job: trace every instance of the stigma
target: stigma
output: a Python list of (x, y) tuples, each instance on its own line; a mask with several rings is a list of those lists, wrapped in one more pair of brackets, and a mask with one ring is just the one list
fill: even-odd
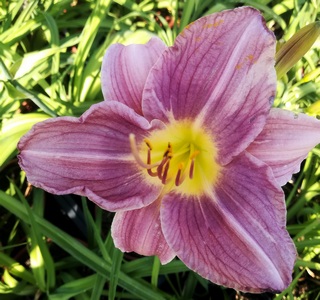
[(180, 121), (169, 125), (164, 129), (153, 131), (149, 136), (145, 138), (137, 144), (135, 136), (132, 132), (129, 136), (130, 147), (133, 156), (136, 162), (144, 171), (147, 177), (153, 184), (160, 184), (166, 186), (166, 190), (175, 190), (181, 193), (196, 195), (203, 193), (213, 185), (217, 179), (220, 168), (216, 161), (216, 153), (217, 153), (213, 139), (211, 135), (203, 129), (195, 127), (191, 122), (185, 121)]

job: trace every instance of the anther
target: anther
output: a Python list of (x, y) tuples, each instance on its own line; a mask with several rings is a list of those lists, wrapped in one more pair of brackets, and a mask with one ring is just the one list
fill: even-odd
[(199, 156), (200, 151), (199, 150), (195, 150), (190, 156), (190, 160), (193, 160), (198, 154)]
[(163, 156), (163, 157), (167, 157), (172, 158), (172, 147), (170, 142), (169, 141), (168, 146)]
[(149, 149), (152, 150), (152, 148), (150, 140), (146, 138), (145, 140), (144, 138), (144, 141)]

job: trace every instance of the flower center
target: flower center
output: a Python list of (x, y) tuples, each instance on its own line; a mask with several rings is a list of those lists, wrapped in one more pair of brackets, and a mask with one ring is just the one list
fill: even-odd
[(148, 179), (157, 184), (161, 183), (169, 191), (173, 189), (181, 193), (191, 195), (198, 195), (210, 190), (217, 179), (220, 167), (216, 161), (216, 156), (217, 152), (211, 135), (191, 122), (187, 121), (177, 121), (170, 125), (164, 129), (155, 131), (139, 145), (137, 145), (133, 134), (130, 135), (130, 143), (133, 155), (140, 166), (145, 169)]

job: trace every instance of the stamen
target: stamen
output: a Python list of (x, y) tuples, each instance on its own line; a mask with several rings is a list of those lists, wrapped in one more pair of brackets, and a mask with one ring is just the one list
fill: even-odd
[(172, 147), (170, 142), (169, 141), (167, 149), (164, 154), (163, 157), (167, 157), (172, 158)]
[[(183, 183), (187, 176), (191, 179), (193, 179), (195, 170), (195, 160), (201, 151), (193, 149), (195, 148), (193, 144), (179, 148), (177, 152), (173, 155), (173, 148), (171, 143), (169, 142), (163, 154), (162, 160), (152, 164), (152, 144), (150, 140), (146, 138), (142, 141), (147, 145), (147, 161), (142, 160), (139, 152), (135, 137), (135, 135), (131, 133), (129, 136), (131, 150), (134, 157), (137, 163), (143, 168), (147, 169), (148, 175), (159, 178), (162, 184), (166, 185), (169, 181), (173, 181), (172, 174), (170, 167), (171, 159), (174, 159), (174, 164), (177, 169), (176, 175), (174, 181), (175, 186), (179, 186)], [(184, 156), (188, 153), (185, 152), (189, 152), (189, 159), (191, 160), (183, 161), (187, 158)], [(180, 161), (177, 167), (176, 160)]]
[[(148, 150), (147, 159), (147, 164), (151, 165), (151, 150), (152, 150), (149, 146), (148, 144), (147, 144), (149, 148)], [(159, 176), (158, 175), (158, 173), (153, 171), (151, 170), (153, 169), (147, 169), (148, 174), (153, 177)]]
[(147, 164), (151, 164), (151, 150), (149, 147), (147, 155)]
[(191, 162), (189, 172), (189, 178), (192, 179), (194, 174), (194, 158)]
[(184, 164), (181, 162), (178, 167), (178, 171), (175, 179), (175, 185), (177, 186), (181, 185), (181, 184), (184, 180), (185, 176), (184, 176), (181, 178), (180, 179), (182, 172), (183, 167), (184, 169)]
[(137, 163), (142, 167), (146, 169), (150, 169), (159, 166), (159, 163), (149, 164), (148, 162), (147, 164), (141, 159), (138, 151), (136, 142), (135, 137), (135, 135), (131, 133), (129, 136), (130, 145), (131, 151)]
[(196, 156), (201, 152), (198, 150), (194, 151), (190, 156), (191, 164), (190, 162), (189, 174), (189, 178), (192, 179), (194, 174), (194, 165)]
[(200, 151), (199, 150), (195, 150), (190, 156), (190, 160), (193, 160), (198, 154), (199, 156)]
[(166, 184), (166, 181), (167, 177), (170, 164), (170, 159), (168, 159), (166, 164), (165, 165), (164, 171), (162, 177), (162, 184)]
[(162, 172), (163, 168), (167, 162), (168, 161), (168, 157), (164, 157), (159, 165), (157, 169), (157, 174), (160, 180), (161, 178), (162, 180)]
[[(162, 182), (165, 181), (166, 178), (163, 180), (164, 175), (166, 172), (165, 178), (167, 175), (169, 167), (168, 162), (169, 164), (169, 161), (172, 157), (172, 147), (170, 141), (166, 150), (164, 153), (163, 158), (157, 169), (157, 173), (160, 180), (161, 178)], [(164, 173), (163, 171), (163, 167), (165, 167)]]

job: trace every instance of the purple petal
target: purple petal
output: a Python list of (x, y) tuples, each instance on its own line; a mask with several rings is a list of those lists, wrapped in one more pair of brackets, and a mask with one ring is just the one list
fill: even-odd
[(276, 108), (271, 110), (266, 125), (261, 133), (249, 147), (247, 150), (253, 155), (263, 161), (271, 167), (276, 178), (280, 185), (284, 185), (291, 178), (292, 174), (299, 171), (302, 160), (306, 158), (308, 152), (320, 142), (320, 121), (315, 118), (302, 114), (296, 114), (292, 112)]
[(285, 228), (285, 207), (283, 193), (276, 183), (270, 168), (248, 153), (239, 157), (225, 168), (221, 178), (211, 195), (206, 195), (186, 198), (182, 195), (170, 194), (164, 197), (161, 212), (161, 219), (164, 235), (169, 245), (186, 265), (197, 272), (202, 276), (216, 283), (247, 292), (282, 291), (289, 285), (292, 279), (291, 275), (296, 255), (295, 248)]
[(115, 100), (124, 103), (135, 110), (137, 113), (142, 114), (141, 108), (142, 92), (148, 75), (150, 70), (166, 47), (164, 43), (158, 38), (153, 37), (147, 44), (134, 44), (127, 46), (116, 44), (110, 46), (105, 54), (102, 65), (101, 78), (102, 90), (105, 100)]
[(29, 183), (55, 194), (73, 193), (87, 196), (102, 208), (112, 211), (124, 209), (133, 209), (140, 208), (156, 200), (162, 187), (153, 185), (146, 181), (145, 170), (140, 170), (131, 153), (129, 141), (129, 134), (133, 132), (139, 143), (151, 125), (142, 117), (136, 114), (133, 110), (118, 102), (111, 101), (93, 105), (81, 118), (63, 117), (49, 120), (36, 124), (31, 131), (20, 140), (18, 147), (20, 151), (19, 159), (21, 168), (26, 172)]
[(276, 76), (274, 68), (275, 39), (273, 33), (266, 28), (263, 18), (257, 10), (246, 7), (214, 14), (204, 17), (189, 25), (177, 38), (173, 47), (167, 49), (152, 69), (147, 80), (143, 96), (143, 113), (149, 119), (157, 118), (162, 120), (179, 119), (197, 119), (197, 122), (212, 130), (213, 135), (219, 150), (219, 164), (226, 164), (235, 156), (244, 150), (262, 130), (274, 96), (276, 87)]
[(124, 252), (135, 252), (147, 256), (154, 255), (158, 256), (162, 264), (165, 264), (171, 261), (175, 256), (175, 254), (168, 245), (164, 238), (161, 228), (160, 219), (160, 209), (161, 201), (157, 200), (148, 206), (141, 209), (116, 213), (115, 217), (112, 224), (112, 235), (114, 240), (115, 246)]

